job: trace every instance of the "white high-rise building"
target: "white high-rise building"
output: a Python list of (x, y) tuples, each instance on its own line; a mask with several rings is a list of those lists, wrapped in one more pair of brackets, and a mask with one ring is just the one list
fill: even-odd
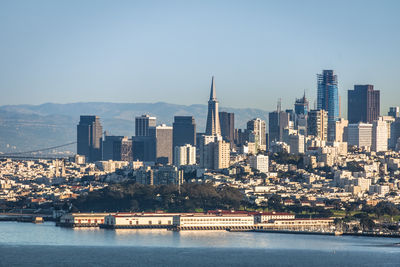
[(187, 144), (183, 146), (176, 146), (174, 150), (174, 165), (180, 167), (178, 166), (185, 165), (195, 165), (196, 163), (196, 147), (193, 146), (189, 144)]
[(268, 173), (269, 169), (269, 160), (268, 156), (262, 155), (253, 155), (249, 157), (249, 159), (251, 168), (255, 169), (263, 173)]
[(221, 169), (228, 168), (230, 163), (230, 143), (224, 141), (220, 135), (216, 135), (212, 136), (205, 135), (200, 138), (200, 167), (207, 169)]
[(339, 120), (335, 122), (335, 142), (343, 142), (344, 140), (344, 130), (348, 125), (348, 120), (346, 120), (342, 118), (339, 119)]
[(230, 162), (230, 143), (227, 142), (223, 140), (219, 140), (214, 143), (214, 169), (222, 169), (229, 168)]
[(289, 137), (289, 141), (290, 153), (293, 154), (304, 154), (305, 150), (305, 140), (304, 135), (298, 134), (290, 134)]
[(385, 151), (389, 150), (388, 149), (388, 129), (387, 131), (388, 123), (381, 117), (380, 116), (377, 120), (373, 122), (372, 135), (372, 145), (371, 149), (376, 152)]
[(359, 148), (364, 147), (368, 147), (370, 148), (372, 144), (372, 124), (364, 123), (360, 123), (356, 124), (349, 124), (347, 128), (347, 141), (349, 145), (351, 145), (359, 147)]

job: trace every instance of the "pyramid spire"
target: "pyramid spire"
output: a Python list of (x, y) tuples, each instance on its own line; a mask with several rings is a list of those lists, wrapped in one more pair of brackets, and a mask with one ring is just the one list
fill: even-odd
[(211, 90), (210, 95), (210, 100), (216, 100), (216, 93), (214, 81), (214, 76), (212, 76)]
[(218, 102), (216, 98), (216, 93), (214, 79), (214, 75), (212, 78), (210, 97), (210, 98), (208, 102), (208, 111), (206, 129), (206, 134), (209, 135), (219, 135), (221, 134), (219, 117)]

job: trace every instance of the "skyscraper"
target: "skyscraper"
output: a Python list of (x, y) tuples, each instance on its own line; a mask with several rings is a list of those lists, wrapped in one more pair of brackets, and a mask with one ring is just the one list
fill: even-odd
[(307, 122), (308, 128), (308, 135), (312, 135), (319, 138), (320, 140), (327, 141), (328, 120), (328, 116), (326, 111), (324, 110), (312, 110), (309, 112), (308, 119), (308, 124)]
[(100, 120), (98, 116), (80, 116), (80, 121), (77, 127), (77, 153), (86, 157), (88, 162), (98, 161), (102, 159), (102, 148), (101, 150), (102, 142), (102, 126)]
[(356, 146), (360, 148), (363, 147), (367, 147), (371, 148), (372, 142), (372, 130), (373, 126), (374, 125), (365, 123), (359, 122), (361, 123), (353, 124), (349, 124), (347, 128), (347, 141), (349, 145)]
[(345, 140), (344, 135), (344, 131), (347, 126), (348, 128), (348, 120), (346, 120), (342, 118), (340, 118), (335, 124), (335, 142), (344, 142)]
[(187, 145), (180, 146), (176, 146), (174, 149), (174, 165), (180, 167), (178, 166), (185, 165), (195, 165), (196, 163), (196, 147), (189, 144), (185, 144)]
[(358, 123), (360, 122), (371, 123), (376, 120), (377, 120), (380, 114), (380, 90), (374, 90), (373, 85), (354, 85), (354, 90), (348, 90), (348, 117), (349, 123)]
[(398, 148), (398, 144), (400, 139), (400, 117), (396, 117), (394, 122), (392, 122), (390, 128), (391, 126), (390, 136), (389, 147), (394, 150), (397, 148)]
[(213, 169), (214, 167), (214, 143), (218, 142), (218, 139), (222, 141), (222, 136), (208, 135), (202, 135), (200, 139), (199, 145), (200, 149), (199, 148), (200, 154), (200, 167), (202, 168), (209, 169)]
[(206, 128), (206, 135), (221, 135), (218, 106), (219, 104), (216, 97), (216, 93), (214, 79), (214, 75), (212, 78), (210, 97), (210, 98), (208, 102), (208, 112)]
[[(150, 136), (133, 136), (132, 139), (132, 150), (133, 160), (137, 161), (135, 160), (146, 162), (154, 162), (156, 161), (155, 146), (156, 146), (155, 142), (155, 138)], [(154, 132), (155, 127), (152, 127), (152, 128)]]
[(232, 148), (234, 144), (234, 129), (235, 131), (234, 124), (234, 113), (223, 112), (219, 112), (221, 134), (224, 140), (230, 143), (231, 147)]
[(296, 99), (295, 104), (295, 114), (298, 115), (307, 115), (309, 110), (309, 103), (305, 95), (305, 91), (304, 94), (302, 98)]
[(157, 163), (166, 164), (171, 164), (173, 159), (172, 157), (173, 135), (173, 128), (164, 124), (149, 129), (149, 134), (153, 139), (154, 137), (155, 147), (155, 151), (156, 161)]
[(132, 161), (132, 140), (127, 137), (121, 136), (111, 136), (105, 135), (104, 137), (102, 151), (103, 149), (103, 154), (102, 159), (104, 160), (127, 161)]
[(256, 144), (256, 149), (265, 151), (266, 149), (266, 125), (265, 121), (264, 121), (259, 118), (255, 118), (247, 122), (247, 130), (249, 134), (249, 136), (253, 135), (254, 136), (254, 140), (247, 140)]
[(196, 127), (195, 120), (193, 116), (176, 116), (174, 117), (173, 128), (173, 149), (177, 146), (183, 146), (187, 144), (194, 146), (196, 145)]
[(214, 81), (214, 77), (212, 77), (212, 81), (211, 88), (210, 98), (208, 102), (208, 112), (206, 128), (206, 133), (200, 137), (200, 142), (199, 146), (200, 154), (200, 167), (207, 169), (221, 169), (229, 167), (230, 159), (230, 143), (226, 142), (222, 139), (221, 133), (219, 116), (218, 107), (218, 102), (216, 98), (216, 94)]
[(213, 169), (224, 169), (229, 167), (230, 161), (230, 143), (224, 141), (224, 140), (221, 139), (213, 143), (214, 157), (214, 164)]
[(149, 128), (157, 126), (156, 125), (156, 117), (150, 117), (149, 115), (145, 114), (146, 115), (139, 116), (135, 118), (135, 136), (149, 136)]
[(339, 114), (340, 108), (339, 103), (338, 86), (337, 75), (335, 75), (333, 70), (323, 70), (323, 74), (317, 74), (317, 83), (318, 87), (317, 94), (317, 109), (320, 110), (322, 109), (328, 112), (328, 140), (333, 142), (335, 134), (335, 123), (339, 118)]
[(388, 116), (392, 116), (394, 118), (400, 117), (400, 107), (390, 107), (388, 114)]
[(377, 118), (379, 119), (373, 122), (372, 135), (372, 145), (371, 150), (376, 152), (387, 151), (388, 149), (388, 123), (381, 117)]
[(279, 107), (278, 110), (269, 113), (269, 140), (270, 144), (275, 141), (282, 141), (283, 139), (283, 130), (288, 127), (289, 127), (290, 123), (290, 114), (284, 111), (280, 111)]

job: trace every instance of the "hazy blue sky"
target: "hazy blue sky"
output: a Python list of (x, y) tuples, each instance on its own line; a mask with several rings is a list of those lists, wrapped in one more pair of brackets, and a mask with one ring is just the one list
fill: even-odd
[(343, 111), (347, 105), (347, 91), (355, 84), (374, 84), (377, 89), (381, 89), (382, 113), (386, 113), (388, 106), (400, 105), (400, 1), (178, 1), (4, 1), (0, 1), (0, 104), (39, 104), (47, 102), (61, 103), (91, 101), (136, 102), (156, 102), (160, 101), (182, 104), (205, 104), (208, 99), (211, 76), (215, 75), (217, 94), (221, 106), (242, 107), (254, 107), (269, 110), (275, 109), (278, 97), (282, 98), (284, 108), (292, 107), (295, 98), (302, 96), (304, 89), (313, 102), (316, 95), (316, 74), (323, 69), (334, 69), (338, 75)]

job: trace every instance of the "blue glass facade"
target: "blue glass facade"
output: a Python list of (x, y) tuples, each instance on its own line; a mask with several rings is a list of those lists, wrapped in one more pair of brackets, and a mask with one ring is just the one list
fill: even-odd
[(298, 115), (307, 115), (308, 113), (309, 105), (308, 101), (305, 96), (305, 93), (304, 96), (302, 98), (298, 99), (296, 99), (295, 104), (295, 114)]
[(335, 123), (339, 118), (339, 109), (340, 111), (339, 103), (338, 86), (337, 79), (337, 75), (335, 75), (333, 70), (323, 70), (323, 73), (317, 75), (318, 86), (317, 99), (317, 108), (325, 110), (328, 112), (328, 140), (333, 140), (335, 137)]

